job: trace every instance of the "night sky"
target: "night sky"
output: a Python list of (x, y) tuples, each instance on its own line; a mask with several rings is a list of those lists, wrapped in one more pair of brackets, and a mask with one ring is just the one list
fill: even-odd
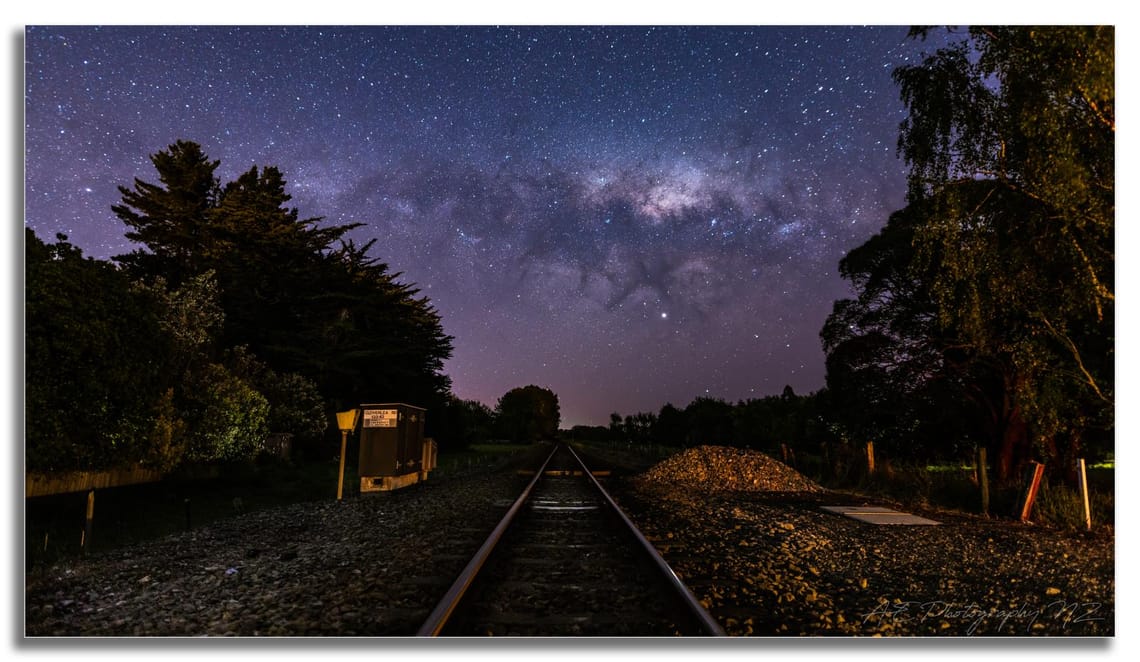
[(668, 401), (681, 408), (699, 395), (738, 400), (778, 394), (786, 384), (805, 394), (825, 384), (819, 331), (835, 299), (850, 295), (836, 268), (840, 257), (875, 233), (903, 202), (904, 164), (895, 156), (898, 125), (905, 114), (890, 72), (939, 45), (906, 39), (906, 27), (329, 28), (29, 27), (25, 37), (26, 224), (47, 241), (62, 231), (89, 255), (105, 259), (132, 249), (110, 207), (134, 177), (158, 181), (148, 156), (181, 138), (201, 143), (224, 183), (255, 164), (280, 167), (302, 217), (321, 216), (331, 223), (364, 222), (353, 238), (379, 238), (372, 252), (431, 298), (454, 342), (454, 357), (445, 365), (456, 395), (491, 405), (508, 389), (533, 383), (554, 390), (560, 398), (563, 425), (607, 423), (610, 412), (656, 411)]

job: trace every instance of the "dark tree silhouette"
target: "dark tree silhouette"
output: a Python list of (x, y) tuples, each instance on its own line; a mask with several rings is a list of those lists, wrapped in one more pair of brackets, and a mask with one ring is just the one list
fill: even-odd
[(29, 229), (25, 230), (26, 281), (25, 334), (26, 350), (26, 461), (29, 468), (44, 471), (114, 468), (148, 460), (147, 439), (151, 432), (153, 411), (169, 384), (174, 341), (160, 329), (161, 305), (143, 293), (133, 291), (129, 279), (109, 263), (85, 257), (60, 234), (57, 244), (45, 244)]
[(826, 357), (828, 416), (851, 443), (874, 441), (897, 457), (959, 457), (970, 444), (966, 437), (994, 440), (1002, 435), (1008, 419), (1001, 414), (1001, 389), (995, 389), (993, 367), (973, 360), (937, 322), (937, 310), (929, 292), (929, 276), (918, 271), (912, 246), (915, 224), (924, 218), (917, 205), (892, 215), (884, 229), (840, 260), (839, 273), (853, 284), (859, 296), (837, 301), (821, 332)]
[(532, 442), (545, 439), (552, 439), (557, 433), (560, 420), (560, 413), (557, 395), (551, 390), (533, 385), (510, 390), (499, 399), (496, 409), (496, 417), (499, 433), (513, 442)]
[(210, 270), (216, 274), (225, 321), (220, 347), (244, 346), (277, 373), (298, 373), (316, 382), (322, 394), (338, 409), (366, 401), (393, 399), (434, 407), (442, 405), (451, 385), (441, 368), (451, 352), (451, 337), (445, 334), (437, 312), (415, 287), (400, 282), (381, 261), (368, 255), (375, 241), (358, 246), (344, 235), (363, 224), (325, 225), (320, 218), (301, 218), (297, 210), (287, 207), (286, 180), (276, 167), (253, 167), (222, 187), (214, 176), (218, 161), (209, 161), (196, 143), (179, 141), (151, 157), (159, 176), (159, 185), (136, 179), (133, 189), (121, 188), (123, 203), (112, 208), (130, 229), (127, 236), (146, 247), (116, 258), (137, 279), (163, 278), (173, 285)]
[(443, 405), (432, 412), (428, 419), (430, 435), (437, 440), (441, 449), (452, 450), (462, 450), (473, 444), (484, 443), (490, 440), (494, 431), (494, 413), (489, 407), (475, 400), (463, 400), (454, 396), (449, 396)]
[(206, 271), (209, 267), (201, 260), (203, 245), (209, 243), (209, 217), (219, 195), (219, 185), (214, 173), (220, 161), (209, 161), (198, 144), (180, 141), (150, 157), (158, 175), (160, 183), (156, 184), (136, 178), (133, 188), (119, 187), (123, 203), (112, 206), (112, 210), (129, 228), (126, 237), (147, 247), (116, 258), (134, 276), (163, 276), (171, 286), (176, 287), (188, 276)]

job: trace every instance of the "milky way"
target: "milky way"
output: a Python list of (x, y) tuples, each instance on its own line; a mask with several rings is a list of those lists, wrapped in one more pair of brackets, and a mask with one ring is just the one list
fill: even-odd
[(904, 167), (894, 152), (903, 111), (890, 71), (938, 45), (907, 39), (905, 27), (340, 28), (32, 27), (26, 31), (26, 224), (45, 240), (62, 231), (88, 254), (103, 259), (132, 249), (110, 207), (134, 177), (156, 181), (148, 156), (181, 138), (201, 143), (225, 182), (255, 164), (279, 166), (302, 216), (323, 216), (329, 223), (364, 222), (355, 239), (377, 238), (373, 253), (430, 297), (455, 341), (454, 357), (445, 365), (457, 395), (491, 404), (509, 388), (534, 383), (558, 393), (565, 424), (604, 424), (613, 410), (628, 414), (708, 396), (734, 401), (778, 393), (786, 383), (802, 394), (823, 387), (824, 366), (818, 333), (834, 301), (850, 293), (836, 271), (842, 254), (874, 234), (903, 202)]

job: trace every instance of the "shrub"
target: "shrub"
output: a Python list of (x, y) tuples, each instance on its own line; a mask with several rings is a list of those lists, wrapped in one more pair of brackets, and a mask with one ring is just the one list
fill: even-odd
[(268, 431), (267, 424), (269, 405), (264, 396), (220, 365), (210, 363), (198, 377), (198, 388), (191, 391), (188, 396), (194, 409), (192, 432), (190, 436), (188, 458), (193, 461), (228, 461), (252, 459), (262, 450)]
[[(1067, 529), (1085, 529), (1085, 520), (1083, 500), (1079, 490), (1058, 481), (1051, 483), (1045, 478), (1035, 501), (1031, 517), (1033, 521)], [(1112, 493), (1090, 487), (1089, 500), (1092, 522), (1094, 527), (1101, 525), (1114, 523), (1114, 499)]]

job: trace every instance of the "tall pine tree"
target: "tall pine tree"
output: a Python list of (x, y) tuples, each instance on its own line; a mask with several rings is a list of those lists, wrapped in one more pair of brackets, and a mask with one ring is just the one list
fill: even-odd
[(451, 338), (444, 333), (438, 313), (416, 288), (399, 282), (383, 263), (367, 255), (374, 242), (358, 247), (344, 236), (364, 224), (326, 225), (321, 218), (302, 218), (296, 208), (290, 208), (285, 178), (276, 167), (253, 167), (222, 187), (214, 176), (218, 161), (209, 161), (196, 143), (179, 141), (151, 158), (160, 176), (158, 185), (136, 179), (133, 189), (121, 187), (122, 203), (112, 208), (130, 229), (127, 236), (146, 247), (116, 258), (134, 276), (145, 279), (161, 276), (173, 285), (210, 269), (216, 274), (225, 320), (222, 347), (245, 346), (279, 373), (297, 372), (317, 382), (323, 394), (340, 407), (358, 404), (360, 400), (395, 398), (430, 404), (441, 402), (449, 390), (449, 380), (442, 373), (443, 362), (451, 355)]
[(126, 237), (132, 241), (145, 245), (147, 250), (139, 250), (114, 258), (136, 277), (163, 276), (170, 285), (177, 287), (188, 277), (202, 273), (211, 268), (203, 263), (203, 246), (210, 244), (209, 216), (216, 203), (219, 192), (218, 181), (214, 173), (220, 161), (209, 161), (198, 144), (180, 141), (151, 156), (160, 183), (156, 184), (136, 178), (133, 188), (119, 187), (122, 203), (112, 206), (112, 210), (129, 228)]

